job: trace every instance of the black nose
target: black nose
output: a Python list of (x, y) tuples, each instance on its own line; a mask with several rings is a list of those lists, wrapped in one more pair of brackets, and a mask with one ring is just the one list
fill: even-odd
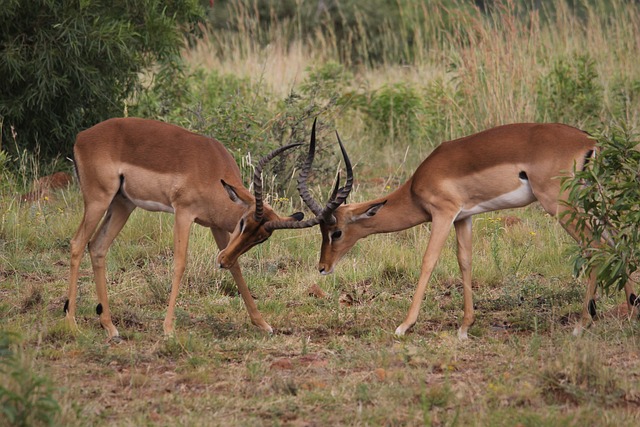
[(319, 271), (320, 273), (324, 273), (325, 271), (325, 270), (324, 266), (320, 267), (319, 266)]

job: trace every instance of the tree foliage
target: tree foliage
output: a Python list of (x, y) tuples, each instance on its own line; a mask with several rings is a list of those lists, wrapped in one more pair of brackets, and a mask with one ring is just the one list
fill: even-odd
[(575, 179), (566, 181), (564, 185), (569, 190), (568, 204), (578, 208), (567, 213), (568, 219), (576, 219), (586, 249), (582, 249), (576, 258), (575, 268), (576, 272), (596, 268), (598, 279), (606, 291), (612, 288), (622, 288), (631, 274), (637, 270), (640, 260), (640, 174), (640, 140), (637, 135), (623, 125), (615, 125), (608, 129), (600, 132), (593, 137), (597, 139), (600, 151), (594, 160), (590, 162), (584, 170), (576, 172)]
[(125, 101), (140, 85), (140, 72), (158, 62), (170, 63), (178, 54), (183, 43), (185, 32), (193, 32), (202, 12), (197, 0), (29, 0), (5, 0), (0, 11), (0, 122), (2, 128), (2, 148), (10, 150), (39, 149), (44, 157), (70, 153), (76, 132), (111, 116), (122, 115)]

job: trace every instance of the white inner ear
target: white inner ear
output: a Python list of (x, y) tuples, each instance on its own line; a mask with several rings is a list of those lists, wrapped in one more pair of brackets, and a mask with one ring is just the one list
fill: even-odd
[(240, 198), (233, 187), (225, 183), (223, 185), (231, 201), (232, 201), (236, 204), (241, 206), (247, 209), (249, 205), (241, 199)]
[(382, 204), (377, 204), (371, 207), (366, 211), (362, 214), (353, 217), (351, 221), (352, 222), (373, 217), (383, 206), (384, 208), (384, 203), (380, 203)]

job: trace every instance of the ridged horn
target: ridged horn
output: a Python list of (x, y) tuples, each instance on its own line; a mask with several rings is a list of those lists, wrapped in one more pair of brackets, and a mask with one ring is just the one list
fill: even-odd
[(260, 221), (262, 219), (264, 212), (264, 207), (262, 192), (262, 171), (265, 165), (274, 158), (289, 149), (302, 145), (301, 143), (294, 143), (275, 149), (260, 159), (257, 166), (255, 167), (253, 181), (254, 186), (255, 208), (255, 212), (254, 217), (256, 221)]
[(314, 159), (316, 144), (316, 126), (317, 118), (315, 118), (313, 123), (308, 156), (305, 160), (298, 177), (298, 184), (297, 189), (301, 198), (310, 210), (317, 216), (322, 212), (322, 208), (320, 204), (316, 202), (310, 194), (306, 183)]

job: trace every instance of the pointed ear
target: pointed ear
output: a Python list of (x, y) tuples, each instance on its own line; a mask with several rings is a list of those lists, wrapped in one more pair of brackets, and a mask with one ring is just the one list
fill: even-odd
[(384, 201), (379, 203), (373, 204), (367, 208), (365, 212), (361, 214), (357, 215), (353, 218), (353, 221), (355, 221), (372, 217), (377, 214), (378, 211), (385, 205), (387, 201), (386, 200)]
[(223, 180), (221, 180), (221, 182), (224, 188), (229, 196), (230, 200), (237, 204), (246, 208), (248, 208), (248, 204), (240, 198), (236, 191), (234, 187), (228, 184)]

